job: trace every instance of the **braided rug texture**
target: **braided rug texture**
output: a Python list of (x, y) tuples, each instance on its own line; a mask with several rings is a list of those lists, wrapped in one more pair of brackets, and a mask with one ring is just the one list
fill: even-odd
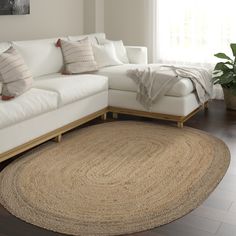
[(203, 132), (189, 128), (180, 129), (172, 127), (140, 122), (112, 122), (80, 129), (67, 134), (60, 144), (49, 142), (35, 149), (12, 163), (0, 173), (0, 202), (10, 213), (23, 220), (37, 226), (61, 233), (73, 235), (119, 235), (143, 231), (169, 223), (187, 214), (200, 205), (217, 186), (225, 174), (230, 162), (230, 154), (228, 148), (222, 141)]

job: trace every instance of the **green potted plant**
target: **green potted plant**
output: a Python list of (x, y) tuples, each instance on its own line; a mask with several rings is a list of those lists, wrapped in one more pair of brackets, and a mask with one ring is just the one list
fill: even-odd
[(225, 60), (224, 61), (217, 63), (214, 70), (213, 74), (214, 74), (213, 78), (214, 84), (220, 84), (222, 87), (224, 92), (225, 102), (228, 109), (236, 110), (236, 44), (231, 44), (230, 46), (232, 50), (234, 58), (235, 59), (232, 59), (224, 53), (219, 53), (214, 56), (218, 58)]

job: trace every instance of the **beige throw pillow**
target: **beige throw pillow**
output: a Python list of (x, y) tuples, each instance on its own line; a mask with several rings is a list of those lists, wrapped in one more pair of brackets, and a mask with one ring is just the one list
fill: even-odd
[(75, 42), (62, 40), (61, 39), (59, 44), (62, 50), (62, 55), (63, 53), (65, 67), (64, 70), (64, 74), (77, 74), (95, 71), (97, 70), (97, 64), (94, 58), (93, 50), (90, 42), (89, 38), (85, 38), (85, 39)]
[(31, 73), (25, 63), (22, 57), (17, 51), (17, 50), (12, 47), (9, 48), (9, 49), (4, 52), (0, 54), (0, 83), (2, 83), (2, 100), (8, 100), (18, 96), (22, 94), (26, 91), (31, 88), (33, 81), (33, 79)]

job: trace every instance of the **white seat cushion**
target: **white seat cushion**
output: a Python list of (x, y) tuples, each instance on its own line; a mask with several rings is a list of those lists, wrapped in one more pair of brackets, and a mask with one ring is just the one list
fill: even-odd
[(58, 106), (58, 97), (57, 93), (45, 90), (37, 89), (33, 88), (28, 91), (22, 95), (12, 100), (8, 101), (0, 101), (0, 129), (20, 122), (34, 117), (50, 111), (56, 109)]
[[(141, 65), (127, 64), (125, 65), (108, 67), (100, 69), (99, 71), (95, 72), (95, 74), (103, 75), (108, 77), (109, 79), (109, 88), (114, 90), (129, 91), (136, 92), (137, 90), (137, 85), (131, 78), (127, 76), (127, 70), (133, 69), (135, 68), (146, 67), (147, 65)], [(185, 96), (193, 92), (194, 91), (194, 87), (190, 79), (182, 78), (168, 91), (166, 95), (169, 96), (173, 96), (180, 97)], [(154, 67), (156, 67), (159, 65), (148, 65)]]
[(72, 103), (104, 91), (108, 91), (108, 78), (103, 76), (85, 74), (81, 75), (64, 75), (58, 73), (36, 78), (35, 81), (34, 87), (44, 89), (51, 91), (57, 92), (59, 96), (59, 105), (61, 106)]

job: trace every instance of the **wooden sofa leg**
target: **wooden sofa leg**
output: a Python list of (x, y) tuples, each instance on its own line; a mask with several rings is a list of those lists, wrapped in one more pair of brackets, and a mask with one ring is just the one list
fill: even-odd
[(177, 122), (178, 128), (181, 128), (181, 130), (184, 126), (184, 122)]
[(62, 141), (62, 134), (58, 135), (58, 136), (54, 138), (54, 142), (59, 143)]
[(113, 119), (118, 119), (118, 113), (113, 112), (112, 115)]
[(209, 106), (209, 103), (207, 102), (205, 102), (204, 107), (205, 110), (208, 110)]
[(101, 117), (102, 120), (105, 121), (107, 120), (107, 113), (104, 113)]

